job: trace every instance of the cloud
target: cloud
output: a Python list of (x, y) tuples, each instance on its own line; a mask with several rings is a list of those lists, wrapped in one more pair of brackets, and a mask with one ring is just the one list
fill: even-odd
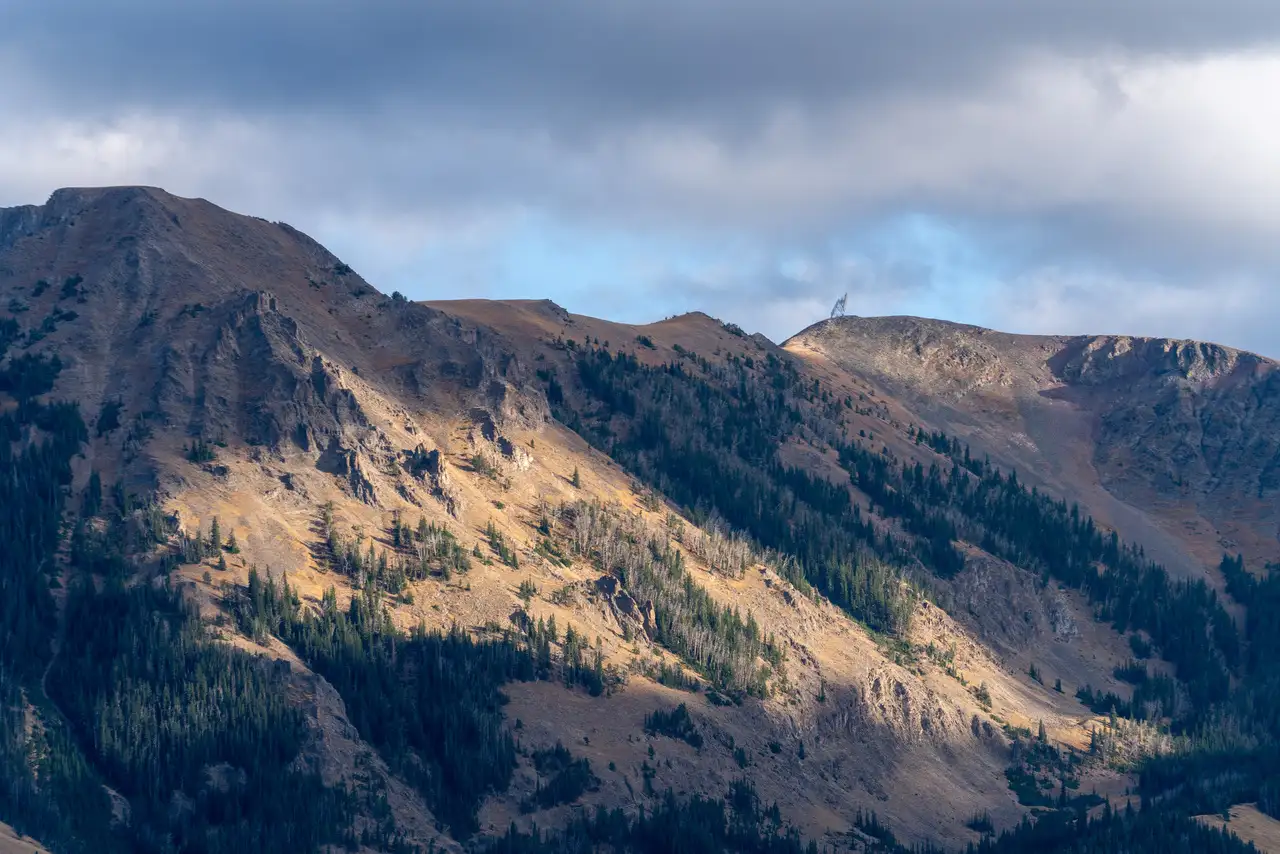
[(1266, 45), (1280, 29), (1280, 9), (1264, 0), (1232, 0), (1211, 4), (1189, 0), (1137, 0), (1122, 4), (1100, 0), (1048, 0), (1033, 5), (1017, 0), (903, 0), (890, 4), (852, 4), (836, 0), (781, 4), (768, 0), (624, 0), (587, 4), (569, 0), (545, 0), (537, 4), (500, 0), (428, 4), (388, 0), (187, 0), (181, 4), (136, 0), (104, 4), (86, 0), (51, 0), (6, 11), (8, 49), (41, 62), (42, 77), (50, 88), (91, 101), (216, 105), (276, 112), (321, 108), (364, 109), (405, 99), (435, 107), (477, 105), (484, 113), (528, 103), (534, 113), (550, 107), (559, 121), (572, 111), (657, 115), (754, 108), (772, 100), (813, 105), (859, 92), (872, 98), (943, 86), (962, 87), (1019, 55), (1039, 51), (1079, 55), (1114, 49), (1179, 58)]
[[(449, 291), (562, 298), (576, 309), (665, 312), (698, 306), (781, 338), (849, 290), (860, 311), (937, 311), (1029, 329), (1047, 315), (1085, 324), (1122, 319), (1179, 334), (1217, 315), (1221, 339), (1257, 337), (1251, 313), (1280, 319), (1262, 284), (1280, 272), (1280, 118), (1268, 107), (1280, 84), (1280, 6), (1267, 2), (1060, 2), (905, 0), (891, 4), (701, 0), (596, 3), (481, 0), (465, 3), (203, 0), (187, 2), (52, 0), (10, 9), (0, 41), (0, 114), (22, 118), (0, 124), (0, 204), (38, 201), (59, 185), (147, 182), (296, 225), (312, 232), (388, 289), (435, 297)], [(1221, 312), (1249, 298), (1259, 311)]]

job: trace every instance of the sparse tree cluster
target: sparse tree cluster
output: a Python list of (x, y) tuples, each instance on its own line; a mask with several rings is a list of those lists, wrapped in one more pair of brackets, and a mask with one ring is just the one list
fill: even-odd
[(565, 538), (572, 553), (591, 562), (616, 577), (633, 600), (653, 604), (653, 639), (695, 667), (720, 689), (765, 696), (769, 675), (782, 664), (781, 654), (773, 639), (765, 637), (752, 614), (743, 615), (735, 608), (720, 605), (695, 581), (686, 568), (684, 554), (664, 531), (652, 529), (640, 516), (596, 502), (580, 501), (552, 508), (543, 522), (554, 538)]
[(320, 520), (325, 549), (331, 568), (358, 588), (372, 587), (394, 594), (402, 593), (408, 584), (434, 576), (448, 582), (455, 573), (464, 573), (470, 569), (470, 557), (447, 526), (427, 522), (424, 517), (420, 517), (416, 527), (411, 528), (397, 512), (393, 517), (389, 533), (390, 549), (358, 530), (350, 535), (342, 534), (334, 520), (334, 505), (330, 502), (321, 508)]
[(535, 792), (521, 803), (521, 811), (529, 813), (576, 801), (586, 792), (599, 788), (599, 780), (592, 771), (590, 761), (584, 758), (575, 760), (571, 753), (558, 741), (554, 748), (533, 751), (531, 759), (538, 776)]

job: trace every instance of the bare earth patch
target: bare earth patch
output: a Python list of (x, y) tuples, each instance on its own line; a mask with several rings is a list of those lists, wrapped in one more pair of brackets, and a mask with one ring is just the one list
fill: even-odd
[(1224, 821), (1221, 815), (1210, 815), (1198, 816), (1197, 820), (1210, 827), (1225, 829), (1247, 843), (1252, 843), (1264, 854), (1280, 854), (1280, 821), (1270, 817), (1258, 810), (1255, 804), (1243, 804), (1230, 807), (1230, 821)]

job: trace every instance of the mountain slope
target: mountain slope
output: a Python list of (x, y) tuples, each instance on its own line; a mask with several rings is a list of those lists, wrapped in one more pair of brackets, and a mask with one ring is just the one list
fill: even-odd
[[(594, 585), (601, 573), (587, 552), (561, 565), (539, 552), (538, 518), (563, 516), (577, 500), (616, 502), (620, 512), (641, 513), (656, 535), (667, 536), (667, 509), (644, 510), (645, 490), (548, 417), (544, 391), (532, 381), (542, 345), (491, 324), (380, 296), (328, 253), (292, 230), (149, 189), (123, 189), (62, 192), (6, 227), (3, 296), (27, 309), (14, 314), (24, 333), (13, 349), (25, 355), (56, 354), (63, 365), (50, 395), (80, 401), (91, 436), (71, 486), (82, 494), (95, 473), (108, 490), (119, 481), (137, 502), (153, 496), (187, 536), (206, 536), (213, 519), (237, 539), (238, 554), (180, 553), (175, 574), (195, 585), (191, 594), (211, 612), (223, 609), (220, 584), (246, 584), (249, 566), (287, 575), (293, 588), (317, 603), (328, 585), (351, 597), (359, 580), (338, 572), (320, 520), (329, 501), (336, 535), (388, 550), (394, 514), (450, 529), (465, 553), (482, 552), (465, 575), (411, 582), (412, 602), (389, 600), (393, 620), (402, 626), (506, 626), (522, 608), (604, 641), (604, 662), (622, 674), (642, 667), (625, 691), (607, 700), (528, 695), (517, 685), (508, 689), (524, 728), (548, 746), (582, 741), (560, 706), (624, 722), (609, 739), (597, 732), (573, 753), (630, 770), (604, 778), (596, 798), (605, 803), (629, 803), (647, 757), (639, 739), (646, 713), (688, 698), (640, 675), (655, 661), (679, 662), (666, 646), (643, 635), (626, 641), (625, 617)], [(799, 660), (786, 653), (788, 689), (763, 705), (698, 708), (695, 718), (735, 748), (705, 749), (661, 775), (654, 785), (715, 792), (737, 766), (733, 751), (743, 746), (771, 759), (770, 741), (788, 745), (782, 757), (753, 773), (763, 796), (783, 802), (791, 819), (820, 834), (877, 792), (918, 785), (918, 774), (890, 770), (903, 761), (853, 742), (833, 744), (831, 761), (884, 769), (861, 784), (824, 784), (799, 793), (786, 783), (798, 736), (860, 721), (875, 741), (918, 740), (923, 717), (943, 728), (912, 762), (939, 771), (943, 788), (1000, 790), (1003, 761), (969, 733), (971, 698), (950, 696), (881, 657), (874, 643), (838, 613), (820, 609), (793, 626), (795, 610), (810, 607), (780, 577), (757, 573), (726, 580), (686, 552), (701, 584), (720, 602), (750, 610), (763, 629), (800, 646)], [(920, 813), (910, 824), (964, 834), (962, 818), (987, 803), (976, 795), (959, 801), (947, 816)], [(974, 742), (972, 764), (953, 771), (929, 755), (955, 741)], [(503, 830), (522, 797), (519, 779), (505, 803), (488, 806), (483, 829)], [(517, 555), (519, 572), (497, 560), (489, 524)], [(820, 671), (827, 680), (833, 718), (815, 713)], [(427, 807), (410, 799), (398, 821), (404, 829)], [(515, 589), (527, 580), (541, 593), (524, 606)], [(315, 721), (349, 716), (319, 704)], [(332, 697), (332, 692), (298, 683), (302, 696)], [(862, 699), (863, 691), (884, 689), (899, 686), (882, 700)], [(999, 667), (978, 654), (974, 668)], [(321, 768), (340, 764), (319, 754)]]
[(1197, 577), (1226, 551), (1241, 551), (1259, 562), (1280, 560), (1280, 366), (1266, 358), (1214, 344), (1120, 336), (1016, 336), (958, 324), (912, 318), (847, 318), (821, 322), (789, 339), (783, 347), (828, 368), (874, 384), (906, 407), (903, 417), (957, 435), (1002, 464), (1012, 466), (1061, 495), (1080, 501), (1094, 516), (1140, 542), (1170, 568)]
[[(53, 478), (40, 494), (46, 546), (3, 566), (46, 620), (5, 609), (6, 627), (40, 667), (0, 679), (7, 743), (44, 750), (70, 767), (103, 837), (162, 850), (161, 836), (235, 847), (238, 809), (279, 807), (270, 788), (230, 809), (259, 768), (231, 747), (260, 704), (283, 729), (270, 775), (286, 774), (315, 815), (313, 835), (382, 850), (485, 844), (509, 828), (566, 826), (584, 805), (655, 811), (672, 795), (723, 798), (744, 777), (761, 804), (752, 828), (771, 828), (766, 803), (805, 837), (847, 849), (887, 820), (901, 840), (966, 844), (986, 826), (1011, 827), (1042, 796), (1027, 792), (1029, 774), (1124, 797), (1131, 757), (1163, 749), (1169, 739), (1149, 727), (1112, 725), (1073, 695), (1086, 686), (1127, 715), (1181, 714), (1234, 668), (1229, 640), (1168, 621), (1166, 607), (1209, 625), (1221, 611), (1200, 589), (1176, 590), (1140, 557), (989, 467), (962, 468), (958, 443), (921, 442), (920, 423), (998, 450), (1009, 433), (988, 411), (925, 381), (1032, 390), (1047, 375), (1036, 359), (977, 348), (957, 368), (913, 364), (908, 349), (884, 363), (881, 338), (806, 334), (781, 347), (698, 313), (640, 327), (572, 315), (549, 302), (414, 302), (382, 295), (299, 231), (144, 187), (57, 191), (46, 205), (0, 212), (0, 412), (12, 448), (36, 449), (51, 434), (63, 459), (5, 457), (14, 490)], [(169, 736), (186, 775), (166, 772), (159, 790), (130, 770), (156, 758), (146, 737), (128, 754), (90, 724), (127, 698), (162, 719), (149, 698), (185, 684), (176, 654), (191, 655), (190, 673), (243, 672), (242, 702), (189, 709), (192, 726), (230, 734), (196, 751), (183, 730)], [(1072, 497), (1058, 458), (991, 456)], [(1043, 721), (1046, 741), (1083, 750), (1101, 725), (1111, 758), (1050, 759), (1030, 735)], [(1115, 671), (1152, 639), (1160, 651), (1144, 664), (1168, 696), (1124, 683)], [(996, 493), (1040, 523), (1013, 525), (978, 500)], [(65, 806), (40, 763), (20, 791)], [(1242, 488), (1218, 460), (1215, 496)], [(75, 811), (41, 821), (76, 838)], [(1200, 555), (1171, 536), (1167, 548), (1189, 567)], [(4, 531), (31, 527), (11, 501)], [(1120, 370), (1119, 381), (1147, 391), (1151, 381)], [(55, 404), (78, 402), (87, 430)], [(1265, 399), (1238, 431), (1268, 417)], [(61, 835), (41, 839), (55, 850), (75, 850)], [(1130, 495), (1132, 512), (1165, 518)], [(100, 635), (137, 639), (104, 648)], [(1089, 378), (1117, 369), (1082, 366)]]

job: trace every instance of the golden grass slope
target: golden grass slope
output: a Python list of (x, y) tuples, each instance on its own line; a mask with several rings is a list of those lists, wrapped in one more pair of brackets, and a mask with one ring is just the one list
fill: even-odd
[(37, 842), (27, 837), (20, 837), (8, 824), (0, 823), (0, 854), (50, 854), (47, 850)]

